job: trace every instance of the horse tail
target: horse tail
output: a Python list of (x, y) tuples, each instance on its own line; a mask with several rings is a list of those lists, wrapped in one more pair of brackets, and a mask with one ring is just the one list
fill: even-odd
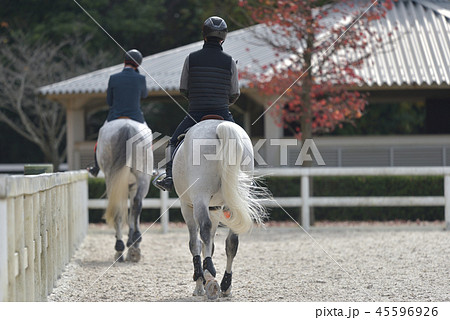
[(128, 198), (130, 167), (124, 166), (117, 172), (115, 172), (111, 178), (111, 186), (108, 193), (108, 203), (105, 214), (106, 221), (109, 225), (113, 225), (116, 219), (120, 217), (122, 222), (127, 221), (128, 209)]
[(117, 219), (121, 219), (122, 224), (126, 222), (128, 218), (128, 197), (129, 189), (130, 167), (126, 166), (126, 141), (133, 135), (132, 128), (127, 125), (119, 130), (118, 134), (118, 138), (116, 146), (117, 149), (113, 152), (114, 156), (110, 179), (107, 192), (108, 198), (108, 204), (105, 213), (106, 222), (110, 225), (114, 225), (114, 223)]
[(239, 234), (247, 232), (253, 228), (253, 221), (261, 225), (264, 219), (267, 215), (265, 208), (261, 205), (256, 196), (259, 193), (254, 189), (261, 188), (251, 184), (253, 181), (253, 172), (245, 172), (241, 170), (241, 164), (246, 151), (245, 148), (244, 140), (236, 129), (234, 124), (230, 122), (222, 122), (217, 126), (216, 133), (221, 142), (220, 149), (221, 154), (220, 159), (220, 164), (222, 173), (221, 186), (222, 194), (225, 204), (230, 209), (230, 214), (228, 218), (220, 218), (222, 223), (228, 226), (234, 233)]

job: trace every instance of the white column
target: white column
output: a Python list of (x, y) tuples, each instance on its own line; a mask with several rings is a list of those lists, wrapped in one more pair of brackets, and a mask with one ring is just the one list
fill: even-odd
[(264, 120), (264, 134), (267, 141), (264, 146), (265, 152), (265, 160), (269, 165), (276, 166), (280, 166), (280, 151), (279, 146), (274, 146), (270, 144), (271, 139), (279, 139), (283, 137), (283, 128), (279, 127), (276, 123), (277, 120), (272, 116), (270, 110), (264, 114), (263, 119), (257, 120), (259, 121)]
[(245, 110), (244, 113), (244, 129), (251, 138), (251, 113), (247, 110)]
[[(84, 141), (85, 137), (85, 126), (84, 109), (77, 109), (67, 108), (66, 114), (67, 134), (66, 132), (67, 146), (67, 158), (69, 170), (80, 169), (80, 157), (79, 153), (75, 149), (75, 143)], [(91, 151), (94, 152), (94, 150)]]

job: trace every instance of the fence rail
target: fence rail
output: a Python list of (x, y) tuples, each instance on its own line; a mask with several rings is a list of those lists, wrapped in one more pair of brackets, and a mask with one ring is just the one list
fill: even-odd
[[(262, 169), (258, 171), (258, 174), (267, 176), (290, 177), (300, 177), (301, 181), (301, 198), (286, 198), (290, 200), (301, 200), (295, 203), (302, 208), (302, 225), (307, 231), (310, 227), (310, 207), (315, 207), (371, 206), (443, 206), (446, 225), (446, 230), (450, 230), (450, 167), (377, 167), (367, 168), (362, 168), (280, 168)], [(314, 197), (310, 195), (309, 178), (316, 176), (442, 176), (444, 180), (444, 196), (439, 196), (388, 197)], [(278, 206), (277, 202), (282, 206), (287, 206), (280, 202), (275, 198), (273, 202)]]
[[(258, 169), (255, 173), (262, 176), (279, 177), (300, 177), (299, 197), (279, 197), (264, 202), (264, 205), (271, 207), (302, 207), (302, 225), (307, 231), (310, 227), (310, 220), (309, 213), (311, 207), (342, 207), (371, 206), (443, 206), (445, 209), (446, 230), (450, 230), (450, 167), (384, 167), (342, 168), (276, 168)], [(313, 197), (309, 191), (309, 178), (314, 176), (442, 176), (444, 179), (444, 195), (440, 196), (423, 196), (397, 197), (393, 196), (367, 197)], [(167, 198), (167, 192), (160, 192), (160, 198), (145, 199), (143, 203), (143, 208), (159, 208), (162, 215), (163, 231), (167, 231), (168, 215), (168, 208), (180, 208), (179, 200)], [(106, 208), (107, 200), (103, 199), (90, 199), (88, 203), (89, 208), (102, 209)]]
[(86, 234), (88, 225), (87, 199), (88, 195), (87, 175), (86, 171), (73, 171), (69, 172), (31, 176), (16, 176), (0, 175), (0, 301), (44, 301), (54, 287), (57, 279)]

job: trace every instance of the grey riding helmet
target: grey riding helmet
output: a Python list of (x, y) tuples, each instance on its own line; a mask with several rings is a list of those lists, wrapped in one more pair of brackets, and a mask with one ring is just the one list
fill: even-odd
[(204, 38), (213, 37), (220, 38), (218, 39), (225, 40), (228, 31), (227, 26), (225, 20), (217, 16), (212, 16), (205, 20), (202, 31), (203, 35)]
[(138, 50), (134, 49), (133, 49), (126, 52), (124, 60), (125, 64), (129, 64), (134, 66), (137, 68), (142, 63), (142, 59), (143, 59), (142, 55)]

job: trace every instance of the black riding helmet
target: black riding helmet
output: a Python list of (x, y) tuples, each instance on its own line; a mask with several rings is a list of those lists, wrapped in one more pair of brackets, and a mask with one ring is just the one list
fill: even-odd
[(137, 69), (141, 63), (143, 58), (141, 53), (137, 50), (135, 49), (134, 49), (127, 51), (125, 55), (124, 62), (125, 64), (129, 64), (135, 66)]
[(203, 33), (203, 37), (205, 38), (214, 37), (218, 38), (222, 40), (225, 40), (228, 31), (227, 29), (227, 25), (224, 19), (221, 18), (217, 16), (212, 16), (205, 20), (202, 31)]

